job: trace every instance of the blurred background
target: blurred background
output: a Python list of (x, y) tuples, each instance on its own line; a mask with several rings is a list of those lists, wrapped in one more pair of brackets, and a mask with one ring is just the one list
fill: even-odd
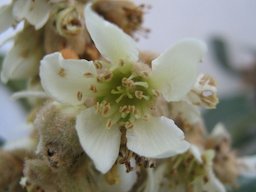
[[(136, 0), (138, 4), (143, 3), (150, 6), (145, 16), (144, 27), (150, 29), (150, 33), (147, 34), (142, 32), (135, 35), (139, 39), (138, 44), (140, 49), (160, 53), (169, 47), (177, 40), (188, 37), (193, 37), (201, 39), (207, 42), (209, 48), (208, 53), (203, 63), (200, 68), (200, 73), (207, 73), (214, 77), (218, 83), (218, 90), (220, 98), (220, 102), (216, 110), (208, 110), (204, 111), (205, 122), (210, 132), (217, 122), (222, 122), (230, 132), (233, 138), (233, 145), (237, 150), (238, 154), (245, 155), (251, 155), (256, 154), (256, 26), (255, 22), (256, 14), (256, 0), (226, 0), (222, 1), (210, 0), (167, 0)], [(26, 118), (23, 105), (19, 102), (14, 101), (10, 99), (11, 92), (18, 89), (23, 86), (23, 82), (10, 82), (7, 87), (0, 83), (0, 143), (4, 140), (14, 140), (22, 136), (27, 134), (27, 130), (21, 126), (25, 124)], [(256, 191), (255, 181), (241, 180), (241, 187), (239, 191)], [(18, 26), (16, 30), (11, 29), (0, 35), (0, 45), (17, 30), (22, 26)], [(4, 55), (11, 47), (11, 42), (0, 48), (1, 60)], [(8, 0), (1, 0), (0, 5), (8, 3)]]

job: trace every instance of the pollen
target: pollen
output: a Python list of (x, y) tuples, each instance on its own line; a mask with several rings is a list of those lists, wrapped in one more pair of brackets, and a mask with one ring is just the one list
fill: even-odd
[(106, 124), (107, 129), (108, 128), (111, 128), (113, 124), (112, 120), (110, 119), (109, 119)]

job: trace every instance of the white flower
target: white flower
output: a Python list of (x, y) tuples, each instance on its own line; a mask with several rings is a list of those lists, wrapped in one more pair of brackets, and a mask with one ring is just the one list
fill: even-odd
[(42, 37), (41, 33), (36, 32), (34, 28), (31, 26), (26, 26), (23, 31), (22, 31), (16, 35), (14, 44), (13, 46), (4, 59), (1, 74), (1, 80), (5, 83), (9, 81), (7, 80), (14, 79), (22, 79), (30, 77), (32, 77), (37, 74), (38, 74), (38, 67), (41, 59), (43, 55), (43, 48), (39, 46), (42, 42)]
[(46, 23), (49, 17), (50, 13), (50, 5), (47, 0), (18, 0), (14, 3), (13, 8), (13, 14), (17, 20), (20, 20), (25, 19), (38, 30), (39, 29)]
[(60, 102), (81, 108), (81, 111), (77, 118), (76, 128), (82, 147), (95, 163), (97, 169), (105, 173), (112, 167), (118, 156), (121, 137), (120, 127), (126, 128), (127, 148), (141, 156), (152, 158), (164, 158), (185, 152), (190, 145), (185, 141), (183, 132), (176, 126), (172, 120), (162, 116), (160, 117), (152, 115), (150, 108), (154, 106), (154, 101), (160, 94), (168, 101), (177, 101), (184, 97), (192, 87), (196, 79), (197, 66), (206, 50), (205, 44), (200, 41), (190, 39), (181, 41), (154, 60), (152, 64), (152, 69), (149, 73), (138, 69), (139, 64), (138, 59), (139, 53), (133, 40), (116, 26), (104, 20), (92, 11), (89, 4), (85, 9), (85, 15), (87, 28), (97, 48), (107, 61), (101, 61), (91, 62), (84, 60), (65, 60), (58, 52), (47, 56), (42, 60), (40, 68), (40, 74), (42, 85), (47, 93)]
[(195, 105), (204, 106), (202, 107), (211, 108), (215, 108), (219, 101), (217, 96), (217, 92), (216, 83), (214, 79), (210, 76), (208, 75), (202, 74), (200, 75), (199, 75), (195, 84), (193, 88), (188, 94), (188, 100), (189, 100)]
[(9, 4), (4, 6), (0, 8), (0, 33), (4, 31), (10, 27), (15, 25), (18, 21), (20, 21), (24, 19), (29, 23), (34, 26), (36, 30), (37, 30), (43, 27), (49, 18), (51, 7), (48, 0), (17, 0)]

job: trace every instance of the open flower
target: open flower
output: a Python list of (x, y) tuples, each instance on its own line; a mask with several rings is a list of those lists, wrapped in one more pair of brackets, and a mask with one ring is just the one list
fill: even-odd
[(125, 130), (126, 142), (127, 148), (140, 156), (144, 156), (150, 158), (164, 158), (185, 152), (190, 145), (184, 139), (184, 134), (175, 124), (171, 119), (160, 115), (155, 115), (152, 111), (155, 106), (155, 102), (158, 97), (162, 97), (167, 101), (177, 101), (184, 97), (192, 87), (196, 79), (196, 75), (197, 67), (206, 49), (205, 44), (200, 41), (190, 39), (181, 41), (165, 52), (152, 62), (152, 69), (147, 68), (147, 66), (139, 62), (139, 53), (133, 40), (116, 26), (106, 21), (91, 10), (90, 3), (85, 9), (86, 24), (91, 37), (99, 51), (106, 60), (91, 62), (84, 60), (64, 60), (60, 53), (55, 53), (48, 55), (41, 61), (40, 74), (42, 85), (46, 92), (58, 101), (76, 107), (81, 110), (76, 120), (76, 128), (82, 147), (95, 163), (97, 169), (105, 173), (112, 167), (118, 156), (122, 134), (120, 130)]

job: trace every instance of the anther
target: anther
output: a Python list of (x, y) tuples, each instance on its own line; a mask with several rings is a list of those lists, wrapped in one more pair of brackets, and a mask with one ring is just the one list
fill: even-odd
[(78, 101), (81, 101), (83, 96), (82, 92), (78, 91), (77, 93), (77, 97)]
[(113, 124), (111, 120), (109, 119), (106, 124), (106, 127), (110, 129), (111, 128)]
[(110, 103), (109, 102), (107, 103), (103, 106), (102, 114), (105, 115), (110, 111), (111, 107)]
[(97, 89), (95, 85), (91, 85), (90, 88), (91, 91), (95, 93), (97, 92)]
[(149, 97), (144, 95), (143, 92), (144, 91), (135, 91), (135, 93), (134, 93), (136, 98), (141, 99), (149, 100)]
[(93, 74), (90, 72), (85, 72), (84, 75), (85, 77), (89, 78), (93, 77)]
[(113, 76), (111, 72), (109, 72), (103, 76), (103, 79), (106, 81), (111, 80), (112, 76)]
[(124, 87), (128, 87), (129, 88), (133, 87), (134, 83), (134, 81), (125, 77), (122, 79), (122, 84)]
[(107, 72), (102, 74), (101, 74), (97, 76), (97, 81), (100, 82), (111, 80), (112, 76), (113, 76), (111, 72)]
[(125, 126), (126, 129), (131, 129), (133, 127), (133, 123), (129, 121), (127, 121), (124, 126)]
[(103, 67), (102, 63), (98, 61), (95, 61), (94, 64), (97, 70), (98, 69), (102, 69)]

